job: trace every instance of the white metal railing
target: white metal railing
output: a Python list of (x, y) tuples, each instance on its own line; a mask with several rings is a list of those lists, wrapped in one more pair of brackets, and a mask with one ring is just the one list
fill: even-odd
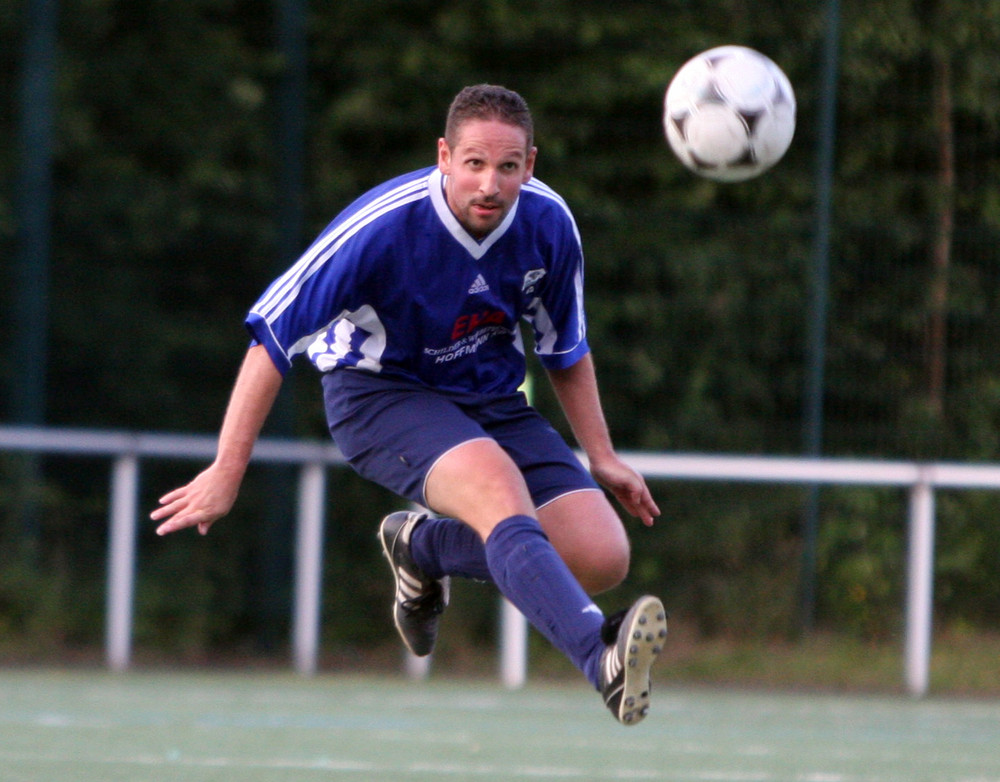
[[(908, 692), (920, 696), (928, 692), (932, 626), (935, 493), (936, 488), (1000, 490), (1000, 465), (982, 465), (817, 458), (796, 458), (678, 454), (622, 453), (623, 458), (650, 479), (885, 486), (896, 486), (909, 491), (908, 520), (909, 549), (907, 571), (904, 676)], [(107, 588), (106, 659), (112, 670), (124, 670), (130, 665), (140, 460), (158, 458), (211, 460), (215, 453), (215, 436), (128, 433), (65, 429), (0, 426), (0, 450), (102, 456), (112, 458), (109, 512), (110, 527)], [(297, 535), (292, 645), (295, 669), (304, 674), (315, 672), (318, 653), (326, 467), (343, 464), (343, 457), (333, 444), (265, 439), (259, 440), (253, 454), (254, 461), (299, 464)], [(501, 639), (502, 681), (510, 688), (524, 684), (526, 635), (523, 617), (504, 605)]]
[[(135, 433), (68, 429), (0, 426), (0, 450), (110, 457), (112, 461), (109, 512), (109, 540), (105, 632), (106, 661), (112, 670), (126, 670), (131, 663), (135, 557), (135, 542), (140, 517), (138, 502), (140, 460), (156, 458), (210, 460), (215, 456), (216, 438), (211, 436)], [(299, 464), (296, 558), (292, 639), (295, 668), (304, 674), (315, 672), (318, 653), (325, 496), (325, 467), (345, 463), (334, 444), (271, 439), (261, 439), (254, 448), (253, 461)]]

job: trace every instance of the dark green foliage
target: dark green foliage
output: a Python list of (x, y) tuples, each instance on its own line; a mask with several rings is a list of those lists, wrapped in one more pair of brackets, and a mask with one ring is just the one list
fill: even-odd
[[(813, 250), (823, 5), (785, 2), (653, 3), (382, 0), (308, 4), (306, 231), (311, 236), (360, 191), (400, 171), (432, 163), (447, 103), (461, 86), (482, 80), (503, 83), (523, 93), (536, 112), (539, 175), (568, 198), (585, 240), (591, 338), (612, 431), (622, 449), (791, 454), (801, 450), (809, 266)], [(286, 66), (275, 45), (275, 4), (261, 0), (71, 0), (61, 3), (47, 400), (49, 424), (92, 427), (211, 432), (217, 428), (243, 348), (242, 313), (287, 260), (279, 258), (276, 89)], [(996, 2), (843, 3), (823, 450), (830, 455), (996, 461), (1000, 423), (1000, 256), (1000, 7)], [(631, 529), (641, 542), (627, 589), (661, 591), (685, 621), (707, 633), (775, 634), (795, 631), (803, 490), (658, 483), (664, 521), (652, 531)], [(267, 508), (277, 478), (255, 468), (235, 512), (209, 538), (140, 536), (136, 641), (196, 659), (216, 649), (273, 642), (286, 634), (292, 528)], [(42, 531), (33, 551), (20, 554), (22, 486), (5, 460), (0, 483), (0, 636), (69, 644), (98, 644), (102, 630), (107, 464), (45, 459), (42, 485), (32, 488)], [(784, 67), (797, 91), (800, 125), (788, 157), (766, 176), (742, 185), (720, 185), (696, 178), (671, 157), (660, 127), (661, 96), (675, 68), (700, 49), (734, 41), (759, 47)], [(895, 490), (839, 489), (822, 492), (819, 621), (868, 636), (898, 631), (905, 559), (905, 498)], [(331, 474), (324, 629), (334, 648), (383, 641), (389, 586), (374, 541), (375, 521), (395, 500), (346, 472)], [(997, 497), (955, 492), (940, 500), (937, 601), (946, 621), (997, 622)], [(0, 102), (0, 258), (15, 248), (16, 103)], [(315, 375), (304, 365), (290, 376), (291, 430), (300, 437), (325, 438)], [(0, 93), (17, 94), (24, 3), (0, 3)], [(943, 350), (928, 340), (936, 311), (934, 251), (950, 216)], [(144, 465), (144, 506), (197, 468), (196, 464)], [(11, 323), (0, 317), (0, 406), (24, 357), (10, 349)], [(949, 190), (942, 172), (941, 89), (950, 100), (954, 183)], [(469, 597), (468, 637), (489, 635), (491, 599)], [(550, 392), (538, 382), (538, 404), (562, 426)], [(0, 309), (9, 313), (15, 292), (0, 283)]]

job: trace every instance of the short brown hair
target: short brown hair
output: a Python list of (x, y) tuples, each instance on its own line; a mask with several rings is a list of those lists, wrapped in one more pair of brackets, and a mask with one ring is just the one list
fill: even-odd
[(500, 86), (484, 84), (467, 87), (460, 91), (453, 100), (448, 112), (445, 130), (445, 138), (450, 148), (454, 148), (457, 138), (459, 127), (471, 120), (497, 120), (523, 129), (526, 134), (528, 148), (533, 145), (533, 120), (527, 103), (518, 93)]

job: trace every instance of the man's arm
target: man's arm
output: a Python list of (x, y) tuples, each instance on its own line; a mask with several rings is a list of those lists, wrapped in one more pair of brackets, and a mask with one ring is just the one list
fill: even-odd
[(206, 534), (213, 523), (228, 513), (235, 501), (256, 440), (284, 380), (262, 345), (249, 348), (237, 377), (220, 432), (216, 457), (212, 464), (188, 484), (166, 494), (160, 500), (160, 506), (149, 515), (153, 520), (162, 521), (156, 532), (161, 535), (197, 525), (200, 533)]
[(598, 482), (613, 493), (626, 510), (649, 526), (659, 511), (642, 476), (619, 458), (615, 452), (601, 406), (592, 356), (588, 354), (568, 368), (547, 371), (559, 402), (578, 442), (588, 457), (590, 471)]

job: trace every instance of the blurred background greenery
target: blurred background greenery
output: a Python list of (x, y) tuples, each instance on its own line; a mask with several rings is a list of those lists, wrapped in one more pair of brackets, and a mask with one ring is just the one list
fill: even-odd
[[(996, 462), (1000, 421), (1000, 158), (1000, 2), (944, 0), (670, 2), (377, 0), (307, 3), (303, 0), (0, 0), (0, 346), (0, 423), (211, 433), (216, 430), (245, 344), (244, 311), (326, 222), (360, 192), (399, 172), (431, 164), (448, 101), (465, 84), (488, 81), (516, 88), (534, 108), (540, 152), (536, 174), (568, 199), (584, 237), (590, 329), (609, 422), (620, 449)], [(906, 498), (897, 490), (783, 488), (658, 482), (653, 487), (664, 516), (652, 532), (633, 527), (634, 570), (611, 604), (643, 591), (661, 593), (688, 638), (768, 640), (821, 631), (856, 640), (893, 642), (901, 630)], [(157, 538), (145, 527), (139, 541), (136, 643), (141, 652), (189, 662), (236, 654), (265, 658), (287, 649), (293, 509), (288, 471), (254, 466), (233, 515), (208, 537)], [(98, 460), (0, 456), (0, 658), (85, 655), (102, 643), (108, 465)], [(785, 160), (762, 178), (730, 186), (696, 178), (675, 161), (662, 136), (662, 95), (673, 73), (691, 54), (722, 43), (748, 44), (770, 55), (788, 73), (798, 96), (798, 134)], [(393, 641), (387, 608), (391, 586), (373, 538), (377, 519), (399, 501), (342, 470), (330, 474), (323, 633), (330, 660), (347, 659)], [(987, 632), (1000, 621), (1000, 498), (987, 491), (940, 494), (935, 614), (940, 631)], [(495, 633), (495, 592), (470, 585), (448, 616), (443, 646), (455, 659), (489, 647)], [(316, 373), (305, 364), (293, 372), (268, 434), (325, 439)], [(144, 464), (144, 507), (196, 469), (190, 462)], [(801, 574), (810, 507), (816, 515), (815, 592), (803, 616)], [(562, 425), (550, 391), (538, 382), (536, 404)], [(28, 170), (38, 158), (49, 162), (47, 173)], [(25, 227), (43, 218), (32, 245)], [(31, 125), (49, 105), (51, 124)]]

